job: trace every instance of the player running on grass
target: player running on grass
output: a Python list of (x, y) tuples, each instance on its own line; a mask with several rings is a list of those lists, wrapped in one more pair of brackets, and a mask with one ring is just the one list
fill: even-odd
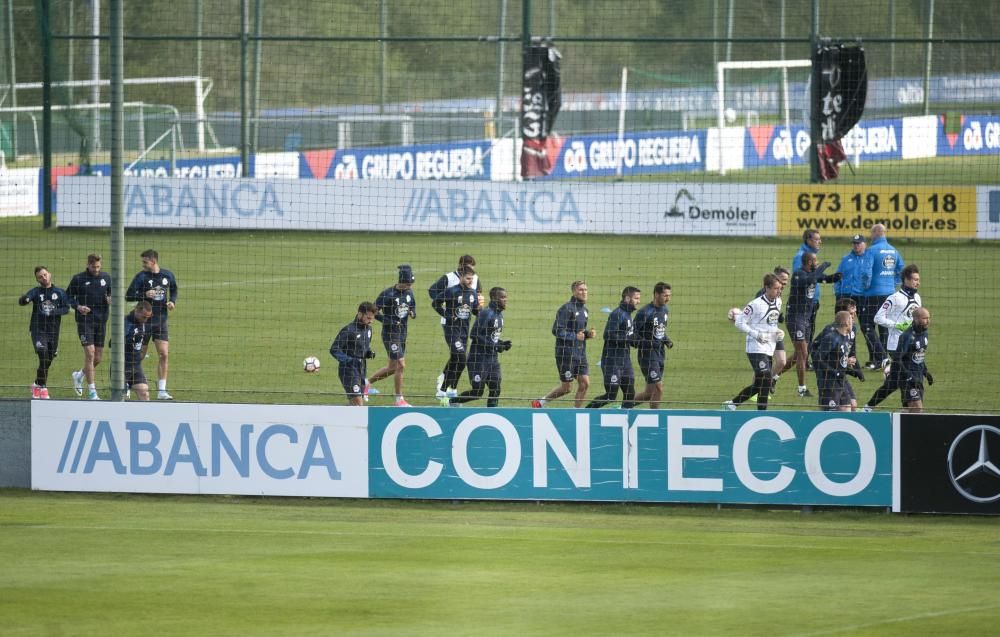
[(18, 299), (19, 305), (33, 304), (29, 327), (29, 331), (38, 360), (35, 380), (31, 387), (33, 398), (47, 400), (49, 396), (47, 385), (48, 372), (53, 360), (57, 356), (61, 322), (61, 317), (69, 312), (71, 307), (71, 300), (64, 290), (53, 285), (51, 273), (45, 266), (35, 266), (34, 273), (38, 286), (28, 291)]
[(172, 272), (160, 267), (156, 250), (146, 250), (141, 254), (142, 270), (135, 275), (126, 292), (126, 300), (131, 301), (148, 300), (152, 306), (153, 314), (147, 326), (142, 354), (145, 358), (150, 340), (154, 342), (159, 359), (158, 364), (158, 388), (157, 399), (162, 400), (173, 400), (167, 389), (169, 346), (168, 313), (174, 310), (178, 292), (177, 282)]
[(490, 301), (488, 306), (480, 310), (471, 333), (471, 344), (468, 359), (468, 375), (472, 388), (449, 400), (450, 405), (462, 404), (482, 397), (485, 386), (489, 390), (486, 407), (498, 407), (501, 390), (502, 373), (498, 354), (511, 350), (512, 344), (510, 340), (501, 340), (504, 323), (504, 312), (506, 308), (508, 295), (503, 287), (494, 287), (489, 291)]
[(610, 315), (603, 333), (603, 346), (601, 358), (601, 365), (604, 382), (605, 393), (590, 402), (586, 408), (600, 408), (614, 401), (620, 389), (623, 395), (622, 409), (634, 408), (635, 390), (635, 377), (631, 359), (631, 348), (638, 345), (632, 315), (641, 300), (641, 291), (632, 285), (623, 289), (620, 304)]
[(596, 337), (596, 329), (587, 327), (589, 314), (586, 304), (588, 296), (588, 288), (586, 282), (579, 280), (571, 284), (572, 298), (558, 309), (551, 333), (556, 337), (555, 351), (556, 365), (561, 383), (543, 397), (530, 402), (533, 408), (542, 408), (547, 401), (555, 399), (571, 392), (572, 380), (577, 379), (577, 390), (575, 394), (575, 407), (582, 408), (589, 385), (589, 367), (586, 354), (586, 340)]
[(734, 410), (753, 395), (757, 394), (757, 410), (766, 410), (772, 382), (772, 359), (776, 342), (782, 339), (784, 334), (777, 326), (778, 318), (781, 313), (781, 296), (782, 285), (777, 276), (772, 273), (764, 275), (763, 284), (764, 293), (749, 302), (735, 320), (735, 327), (746, 334), (745, 350), (754, 375), (752, 383), (743, 389), (732, 399), (724, 403), (725, 409)]
[(397, 284), (382, 291), (375, 302), (378, 312), (374, 318), (382, 323), (381, 337), (388, 356), (388, 362), (386, 366), (378, 370), (369, 378), (369, 382), (366, 386), (366, 393), (376, 393), (370, 385), (391, 375), (394, 379), (395, 401), (393, 406), (402, 407), (411, 406), (405, 400), (403, 393), (403, 381), (405, 366), (405, 352), (409, 319), (416, 319), (416, 302), (411, 290), (414, 279), (412, 267), (406, 264), (398, 266), (398, 280)]
[(330, 348), (330, 353), (339, 363), (338, 376), (345, 390), (350, 406), (363, 406), (365, 396), (364, 391), (367, 382), (366, 375), (367, 360), (375, 358), (375, 353), (371, 350), (372, 324), (377, 308), (372, 302), (363, 302), (359, 304), (355, 319), (340, 330)]
[(84, 360), (82, 368), (72, 373), (72, 379), (75, 392), (80, 397), (83, 393), (83, 384), (86, 380), (89, 400), (99, 400), (95, 382), (95, 369), (102, 361), (111, 296), (112, 279), (108, 273), (102, 271), (102, 257), (97, 254), (89, 254), (86, 269), (72, 278), (66, 291), (75, 306), (77, 330), (84, 353)]

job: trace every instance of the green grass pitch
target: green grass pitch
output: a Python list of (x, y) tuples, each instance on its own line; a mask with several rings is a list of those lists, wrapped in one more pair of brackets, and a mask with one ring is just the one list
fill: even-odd
[[(649, 301), (653, 284), (662, 279), (674, 285), (670, 334), (677, 345), (668, 355), (665, 390), (667, 408), (716, 408), (750, 380), (741, 334), (725, 318), (727, 308), (744, 305), (759, 287), (762, 274), (778, 264), (789, 265), (800, 241), (792, 239), (523, 235), (445, 235), (373, 233), (127, 232), (126, 282), (140, 268), (138, 253), (150, 246), (160, 250), (162, 265), (176, 273), (181, 293), (171, 320), (171, 391), (179, 401), (345, 403), (328, 348), (336, 332), (354, 316), (357, 305), (395, 282), (397, 264), (411, 263), (417, 275), (418, 320), (412, 322), (407, 353), (406, 396), (414, 404), (433, 404), (434, 382), (447, 357), (437, 315), (431, 310), (425, 288), (464, 253), (476, 255), (485, 288), (503, 284), (510, 294), (504, 335), (515, 343), (511, 352), (502, 355), (504, 375), (502, 406), (524, 406), (557, 384), (550, 327), (557, 307), (568, 299), (570, 282), (586, 278), (590, 288), (591, 323), (600, 332), (608, 316), (600, 308), (614, 308), (625, 285), (638, 285)], [(995, 411), (1000, 404), (991, 388), (997, 382), (995, 320), (1000, 311), (995, 279), (1000, 247), (989, 242), (896, 241), (906, 260), (922, 266), (924, 302), (933, 312), (929, 366), (937, 378), (924, 403), (932, 410)], [(5, 355), (0, 364), (0, 397), (27, 397), (36, 362), (27, 333), (29, 309), (18, 307), (15, 298), (34, 285), (33, 265), (47, 264), (60, 287), (83, 268), (88, 251), (108, 252), (107, 231), (40, 229), (39, 219), (0, 221), (6, 257), (0, 261), (0, 337)], [(54, 398), (74, 398), (69, 375), (83, 360), (71, 317), (63, 321), (60, 354), (53, 365), (50, 385)], [(785, 373), (773, 402), (784, 408), (815, 408), (795, 395), (794, 374)], [(589, 345), (593, 397), (601, 392), (600, 339)], [(821, 255), (836, 265), (849, 248), (849, 240), (828, 237)], [(324, 366), (318, 374), (305, 374), (300, 364), (306, 355), (318, 355)], [(393, 385), (386, 379), (372, 405), (389, 405)], [(875, 390), (877, 378), (854, 385), (862, 402)], [(832, 292), (826, 285), (821, 321), (832, 320)], [(386, 355), (376, 336), (376, 358), (369, 371), (385, 363)], [(145, 362), (146, 376), (156, 378), (155, 358)], [(100, 387), (107, 389), (107, 364), (99, 369)], [(898, 409), (898, 399), (892, 396), (883, 407)]]
[(0, 490), (0, 615), (6, 636), (115, 634), (120, 635), (576, 635), (949, 635), (994, 633), (1000, 605), (995, 594), (1000, 555), (994, 520), (966, 517), (889, 516), (874, 513), (720, 510), (706, 508), (600, 505), (472, 503), (468, 504), (52, 494)]

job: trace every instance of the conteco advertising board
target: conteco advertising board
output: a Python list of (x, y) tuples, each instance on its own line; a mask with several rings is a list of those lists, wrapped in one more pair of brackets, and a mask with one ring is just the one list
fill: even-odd
[(369, 410), (372, 497), (492, 499), (546, 499), (569, 500), (890, 506), (892, 491), (892, 434), (888, 415), (775, 412), (762, 415), (753, 412), (544, 410), (508, 409), (476, 411), (454, 409), (397, 410)]
[(32, 488), (41, 490), (164, 493), (352, 497), (368, 497), (366, 412), (345, 407), (168, 403), (89, 403), (74, 401), (36, 401), (32, 403), (31, 424)]
[[(374, 198), (372, 182), (349, 180), (233, 179), (194, 180), (126, 177), (125, 183), (125, 224), (129, 228), (338, 230), (403, 232), (412, 231), (460, 232), (569, 233), (738, 236), (770, 236), (775, 234), (775, 186), (768, 184), (572, 183), (548, 181), (515, 183), (472, 181), (434, 181), (380, 180)], [(107, 227), (110, 222), (110, 180), (96, 177), (65, 177), (60, 180), (60, 225), (66, 227)]]
[(665, 411), (396, 408), (161, 403), (91, 404), (74, 401), (37, 401), (32, 404), (32, 488), (42, 490), (283, 495), (341, 497), (679, 502), (794, 505), (891, 506), (893, 491), (893, 433), (889, 415), (790, 412)]

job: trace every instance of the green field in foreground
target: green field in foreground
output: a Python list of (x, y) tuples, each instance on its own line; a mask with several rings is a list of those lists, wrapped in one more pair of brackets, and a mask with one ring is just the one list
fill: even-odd
[(995, 520), (970, 517), (895, 516), (876, 512), (725, 510), (688, 507), (554, 504), (452, 503), (61, 494), (0, 490), (0, 611), (4, 635), (394, 635), (398, 634), (519, 635), (930, 635), (993, 634), (1000, 605), (995, 594), (1000, 552)]
[[(170, 322), (171, 354), (170, 390), (179, 401), (345, 403), (328, 348), (337, 331), (353, 318), (359, 300), (370, 300), (395, 281), (397, 263), (411, 263), (417, 275), (418, 318), (411, 323), (407, 355), (406, 395), (413, 404), (433, 404), (434, 381), (448, 357), (437, 316), (431, 309), (425, 288), (464, 253), (476, 255), (484, 286), (505, 285), (510, 295), (504, 335), (515, 347), (502, 357), (504, 376), (502, 406), (524, 406), (557, 384), (550, 328), (556, 309), (569, 298), (569, 283), (578, 278), (589, 281), (591, 322), (601, 332), (608, 316), (600, 309), (616, 307), (623, 285), (638, 284), (648, 301), (655, 281), (668, 280), (674, 288), (669, 334), (677, 345), (668, 355), (665, 394), (668, 408), (716, 408), (751, 380), (741, 334), (724, 318), (729, 307), (744, 305), (758, 289), (762, 274), (778, 264), (789, 265), (800, 241), (792, 239), (565, 235), (512, 235), (261, 232), (127, 232), (126, 282), (140, 268), (138, 253), (149, 246), (160, 250), (162, 265), (176, 273), (181, 291)], [(920, 264), (923, 274), (922, 296), (933, 314), (931, 350), (927, 361), (937, 380), (924, 403), (934, 410), (996, 411), (1000, 403), (991, 388), (1000, 378), (994, 363), (1000, 353), (993, 321), (1000, 311), (995, 275), (1000, 262), (1000, 245), (971, 241), (895, 241), (907, 261)], [(33, 264), (47, 264), (61, 287), (83, 268), (88, 251), (107, 252), (107, 231), (41, 229), (37, 219), (0, 220), (0, 241), (6, 257), (0, 261), (0, 335), (0, 397), (27, 397), (36, 362), (27, 332), (29, 309), (17, 306), (16, 298), (34, 285)], [(71, 316), (63, 321), (61, 348), (49, 382), (54, 398), (74, 398), (69, 375), (83, 359)], [(815, 402), (796, 397), (794, 374), (785, 373), (773, 401), (785, 408), (815, 408)], [(600, 337), (589, 345), (593, 397), (601, 393)], [(836, 265), (850, 246), (847, 240), (828, 237), (822, 255)], [(303, 374), (300, 364), (306, 355), (319, 355), (324, 367), (318, 374)], [(392, 382), (384, 380), (372, 405), (390, 405)], [(854, 384), (862, 403), (875, 390), (877, 378)], [(821, 322), (832, 320), (831, 290), (825, 285)], [(387, 360), (376, 335), (372, 371)], [(155, 380), (155, 358), (145, 362), (146, 375)], [(898, 410), (898, 397), (890, 397), (882, 407)], [(99, 386), (106, 389), (108, 365), (104, 365)]]

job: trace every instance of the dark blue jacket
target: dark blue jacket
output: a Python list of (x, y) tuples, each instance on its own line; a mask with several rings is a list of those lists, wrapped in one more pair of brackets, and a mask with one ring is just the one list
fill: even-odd
[(499, 310), (494, 302), (490, 302), (488, 306), (479, 312), (471, 333), (471, 341), (469, 353), (469, 358), (478, 360), (495, 361), (499, 352), (504, 322), (503, 312)]
[(91, 321), (106, 322), (108, 317), (109, 307), (109, 299), (112, 292), (112, 278), (107, 272), (100, 272), (95, 276), (85, 270), (72, 278), (66, 292), (73, 301), (74, 307), (82, 305), (90, 308), (91, 312), (85, 315), (77, 313), (76, 318), (77, 322)]
[(601, 356), (602, 368), (608, 369), (621, 366), (631, 368), (630, 347), (636, 347), (637, 341), (631, 314), (634, 310), (633, 306), (621, 302), (617, 308), (611, 313), (603, 333), (604, 342)]
[[(126, 292), (126, 301), (133, 301), (147, 300), (152, 306), (152, 316), (150, 320), (156, 320), (167, 314), (166, 302), (176, 303), (178, 292), (177, 282), (172, 272), (161, 268), (157, 274), (141, 271), (135, 275)], [(155, 290), (155, 295), (151, 298), (144, 296), (148, 290)]]
[(382, 291), (374, 303), (379, 311), (374, 317), (382, 323), (381, 336), (383, 340), (405, 342), (407, 337), (409, 318), (416, 318), (416, 302), (412, 290), (401, 291), (394, 286)]
[(142, 360), (141, 352), (146, 326), (149, 320), (139, 323), (135, 318), (134, 310), (127, 314), (125, 318), (124, 337), (124, 361), (126, 366), (133, 367), (141, 364)]
[(914, 382), (923, 382), (927, 369), (925, 359), (928, 343), (928, 330), (924, 329), (917, 332), (916, 326), (912, 326), (901, 335), (896, 352), (900, 364), (902, 368), (901, 378)]
[(812, 314), (813, 306), (818, 302), (820, 289), (819, 282), (829, 283), (834, 281), (833, 275), (825, 275), (825, 266), (822, 264), (810, 273), (800, 268), (793, 273), (790, 285), (790, 290), (787, 305), (787, 315), (795, 315)]
[(842, 335), (835, 329), (822, 331), (821, 336), (814, 341), (812, 351), (813, 366), (816, 372), (818, 385), (824, 386), (835, 380), (844, 378), (848, 365), (848, 359), (850, 355), (851, 341), (850, 335)]
[[(802, 268), (803, 258), (804, 254), (808, 252), (817, 255), (817, 264), (821, 263), (818, 256), (818, 250), (815, 250), (806, 243), (804, 241), (793, 258), (791, 271), (794, 273)], [(815, 300), (818, 304), (820, 297), (820, 290), (818, 286), (815, 291)]]
[(578, 340), (576, 336), (578, 332), (586, 330), (589, 314), (586, 304), (573, 297), (558, 309), (551, 333), (556, 337), (556, 357), (566, 356), (581, 357), (585, 355), (586, 345), (586, 340)]
[(39, 286), (30, 290), (19, 298), (19, 305), (23, 306), (29, 303), (33, 304), (32, 312), (29, 324), (29, 331), (33, 334), (58, 335), (61, 323), (61, 317), (69, 312), (73, 304), (70, 298), (63, 289), (53, 286), (45, 289)]
[(666, 330), (669, 319), (669, 307), (665, 304), (659, 308), (650, 303), (643, 307), (635, 316), (635, 327), (637, 346), (640, 357), (651, 355), (663, 355), (665, 344), (672, 344)]
[(372, 326), (365, 325), (356, 319), (342, 328), (331, 345), (330, 353), (341, 365), (342, 369), (357, 369), (364, 375), (366, 368), (366, 360), (367, 354), (371, 349)]

